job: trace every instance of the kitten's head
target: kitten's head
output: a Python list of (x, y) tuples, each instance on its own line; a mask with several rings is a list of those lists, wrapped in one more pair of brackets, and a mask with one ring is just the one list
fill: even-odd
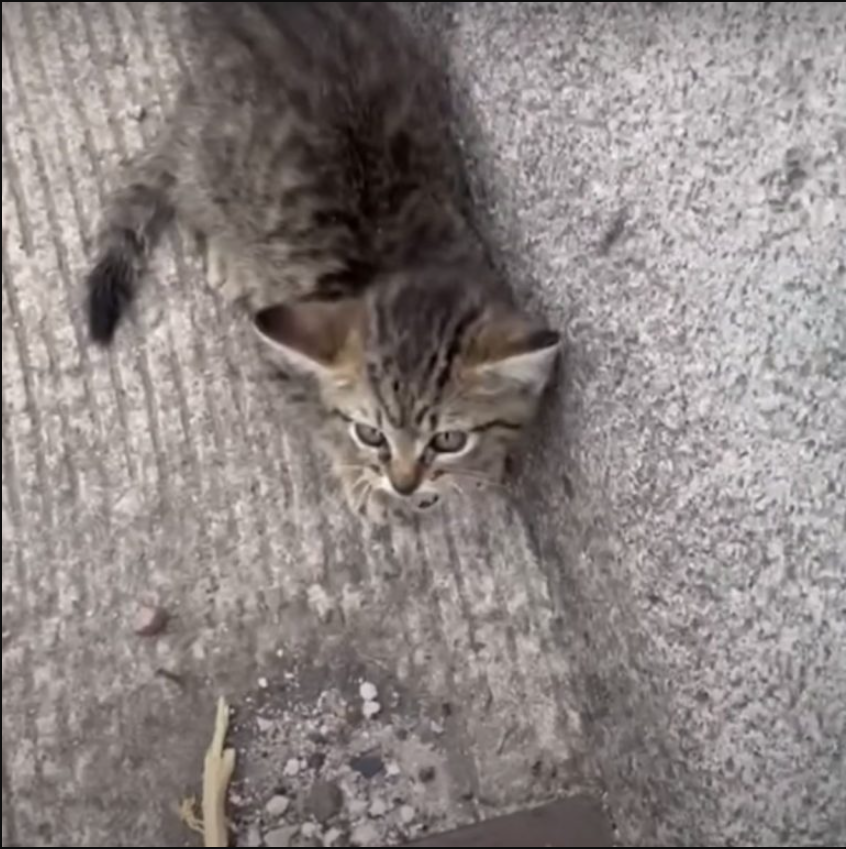
[(510, 447), (533, 417), (553, 369), (560, 336), (538, 325), (503, 302), (485, 303), (485, 291), (441, 270), (398, 275), (369, 287), (364, 297), (330, 301), (306, 300), (277, 305), (261, 312), (256, 319), (257, 329), (287, 373), (314, 382), (327, 417), (323, 435), (335, 465), (359, 509), (368, 513), (371, 500), (426, 511), (454, 491), (469, 492), (500, 480)]

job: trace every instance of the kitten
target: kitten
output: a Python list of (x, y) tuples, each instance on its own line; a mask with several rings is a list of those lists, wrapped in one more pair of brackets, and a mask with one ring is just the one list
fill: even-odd
[(157, 143), (131, 164), (124, 186), (112, 196), (99, 237), (99, 255), (88, 279), (88, 312), (93, 340), (109, 344), (158, 238), (174, 218), (201, 234), (209, 245), (212, 281), (249, 308), (259, 340), (300, 392), (301, 405), (293, 409), (324, 446), (355, 510), (377, 520), (395, 508), (425, 511), (448, 495), (500, 481), (508, 454), (524, 426), (532, 420), (557, 358), (559, 336), (518, 311), (488, 262), (485, 251), (463, 212), (462, 173), (449, 133), (438, 79), (419, 48), (386, 3), (186, 3), (188, 43), (194, 69)]

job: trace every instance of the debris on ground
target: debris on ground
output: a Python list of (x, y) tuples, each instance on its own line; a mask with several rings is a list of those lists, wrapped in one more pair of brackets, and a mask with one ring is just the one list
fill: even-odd
[(144, 605), (139, 608), (136, 614), (134, 624), (134, 631), (137, 636), (148, 638), (159, 636), (165, 631), (169, 622), (169, 615), (164, 608)]
[(232, 827), (238, 846), (290, 847), (397, 846), (460, 825), (474, 818), (474, 812), (449, 783), (448, 746), (443, 738), (443, 728), (420, 712), (396, 709), (400, 698), (388, 687), (361, 680), (350, 684), (345, 693), (336, 687), (309, 694), (299, 691), (297, 676), (289, 672), (261, 687), (239, 708), (233, 732), (242, 772), (232, 789)]
[(221, 698), (218, 703), (214, 729), (213, 738), (205, 756), (203, 775), (202, 820), (197, 817), (195, 801), (190, 799), (183, 802), (180, 809), (182, 819), (190, 829), (204, 836), (204, 847), (226, 847), (230, 845), (227, 812), (227, 796), (236, 761), (235, 749), (225, 747), (229, 727), (230, 711), (226, 701)]
[[(421, 704), (413, 694), (383, 679), (362, 675), (358, 664), (327, 670), (292, 667), (285, 654), (285, 662), (268, 669), (266, 677), (255, 677), (252, 691), (240, 698), (231, 722), (225, 702), (219, 704), (214, 740), (206, 755), (201, 821), (192, 802), (186, 802), (180, 812), (185, 823), (203, 835), (206, 846), (278, 847), (403, 847), (507, 812), (505, 805), (537, 806), (561, 790), (556, 766), (529, 754), (524, 763), (532, 793), (514, 802), (491, 797), (463, 756), (464, 717), (450, 703)], [(233, 779), (236, 749), (238, 753), (238, 775)], [(379, 704), (378, 714), (366, 707)]]

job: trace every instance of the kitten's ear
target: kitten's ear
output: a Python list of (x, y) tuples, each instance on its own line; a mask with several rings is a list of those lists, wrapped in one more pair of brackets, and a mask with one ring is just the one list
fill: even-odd
[(356, 300), (347, 299), (334, 301), (304, 301), (279, 304), (261, 311), (255, 316), (254, 325), (261, 339), (281, 365), (295, 373), (323, 378), (345, 366), (351, 353), (351, 343), (360, 324), (360, 303)]
[(544, 390), (552, 375), (560, 348), (560, 334), (544, 327), (517, 313), (512, 312), (493, 315), (483, 324), (467, 352), (466, 361), (474, 376), (485, 390), (494, 392), (515, 387), (520, 387), (538, 395)]

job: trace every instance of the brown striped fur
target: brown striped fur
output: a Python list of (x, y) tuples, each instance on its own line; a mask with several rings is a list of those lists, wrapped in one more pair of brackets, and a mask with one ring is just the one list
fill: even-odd
[(100, 235), (100, 255), (89, 278), (89, 313), (93, 338), (109, 343), (161, 231), (174, 217), (203, 236), (209, 245), (210, 281), (252, 311), (259, 337), (297, 388), (301, 404), (291, 409), (327, 447), (354, 507), (376, 519), (393, 506), (427, 509), (447, 494), (499, 481), (506, 456), (523, 426), (532, 419), (554, 362), (559, 337), (517, 312), (463, 212), (461, 168), (447, 125), (440, 82), (388, 5), (377, 3), (191, 3), (188, 16), (193, 72), (157, 144), (130, 167), (124, 186), (112, 197)]

